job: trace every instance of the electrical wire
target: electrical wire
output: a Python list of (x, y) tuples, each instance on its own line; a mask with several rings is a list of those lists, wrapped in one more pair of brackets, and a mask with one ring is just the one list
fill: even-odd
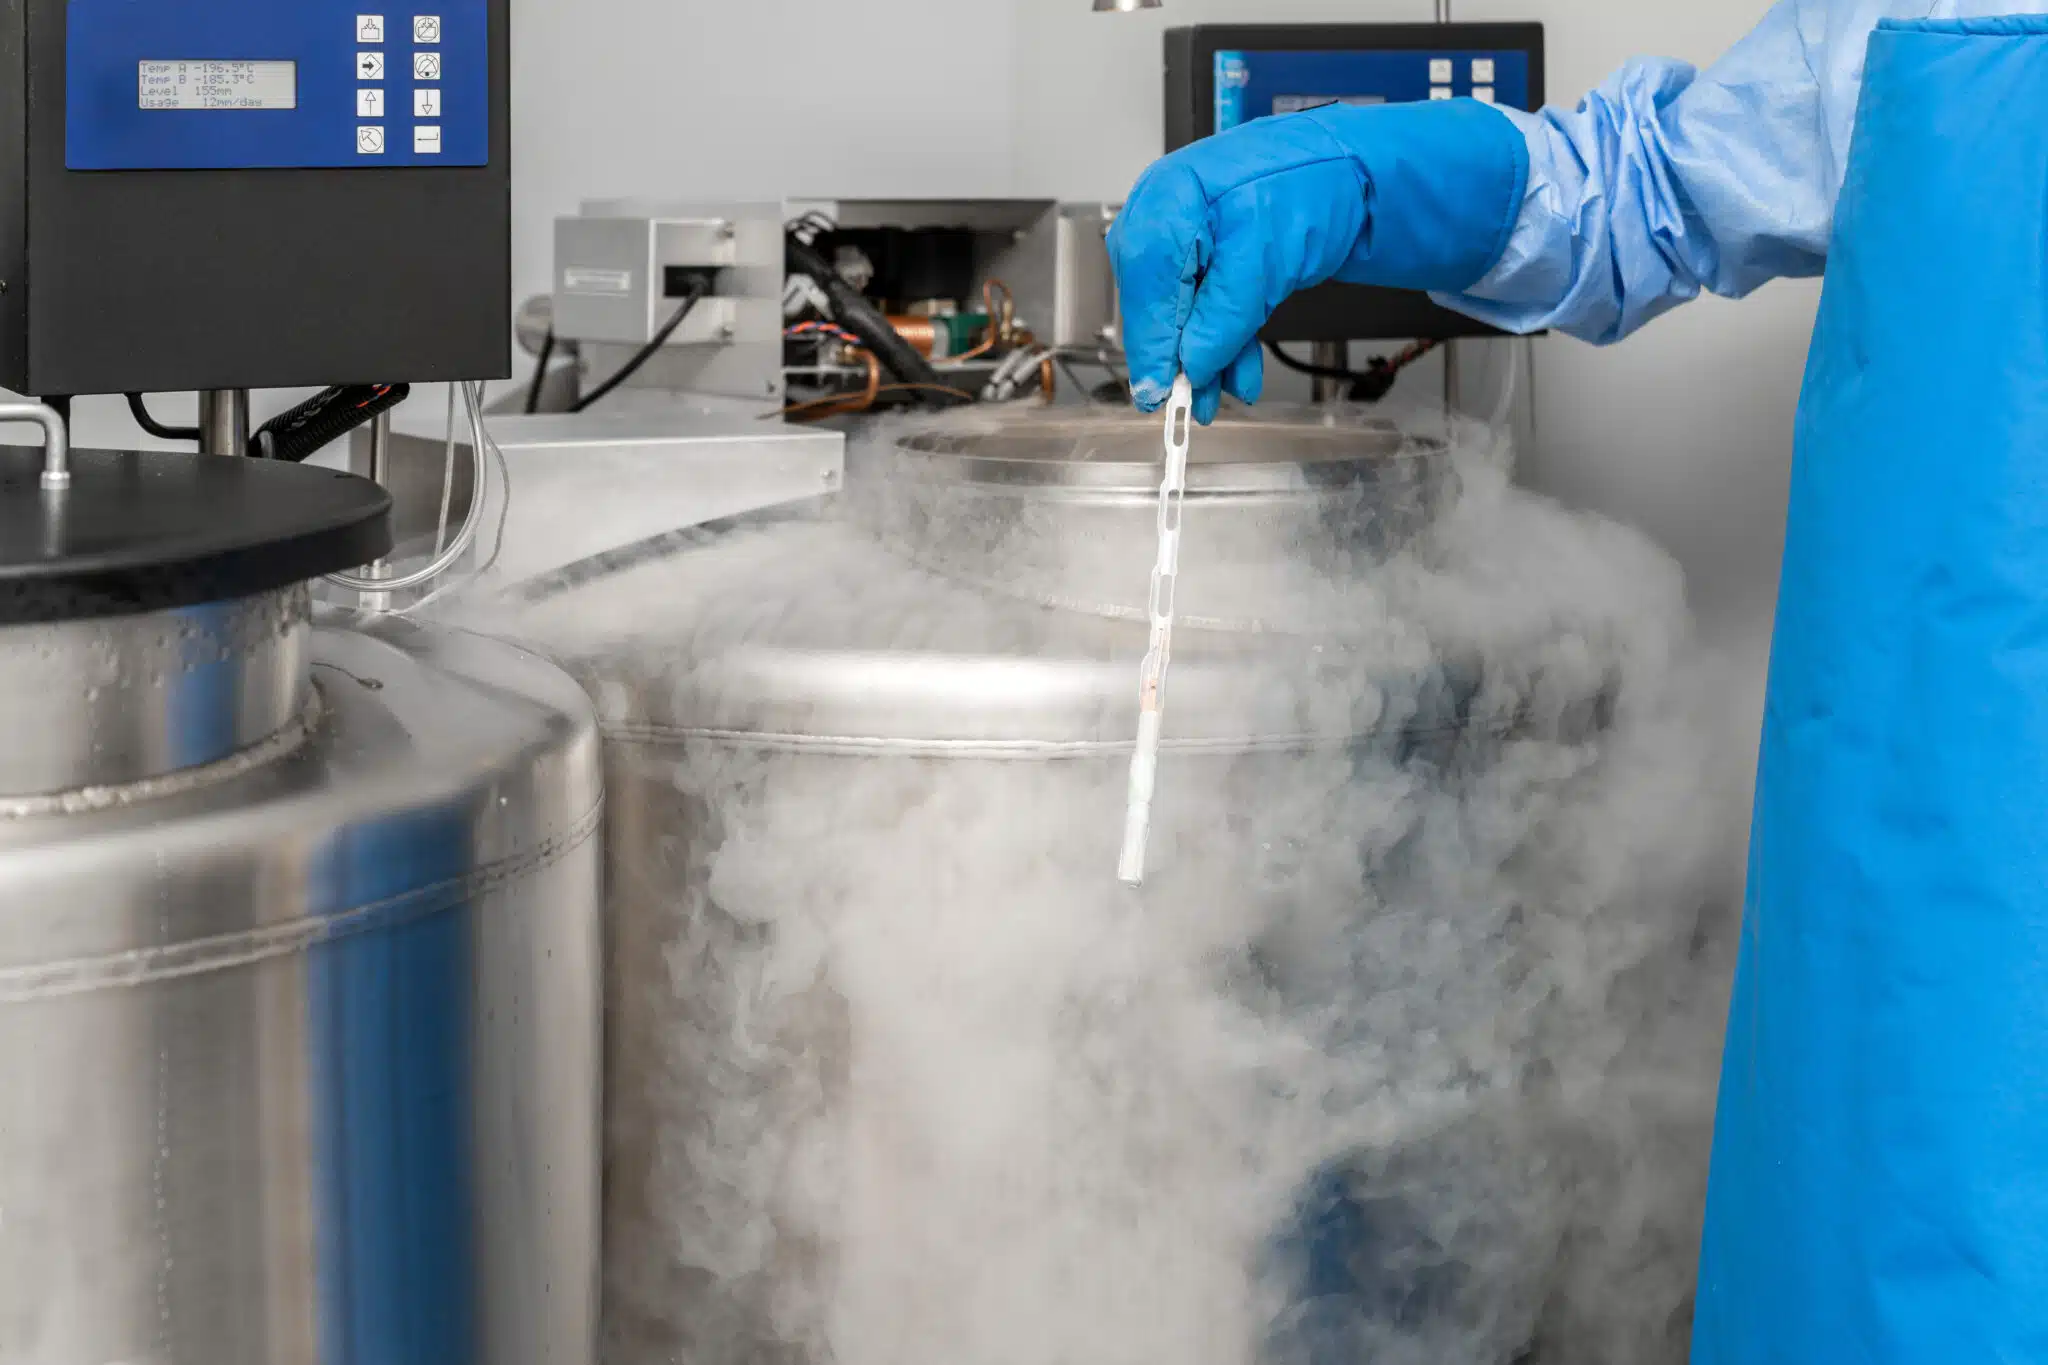
[[(487, 485), (485, 457), (486, 443), (490, 440), (483, 420), (480, 383), (464, 383), (461, 387), (470, 418), (473, 475), (471, 505), (453, 542), (425, 566), (409, 574), (393, 578), (375, 578), (361, 575), (338, 573), (326, 575), (326, 580), (345, 589), (361, 593), (390, 593), (423, 585), (441, 576), (470, 549), (480, 529)], [(504, 492), (509, 500), (509, 477)], [(500, 469), (505, 468), (500, 454)]]
[(130, 392), (125, 395), (129, 410), (135, 422), (149, 436), (162, 440), (197, 441), (201, 439), (202, 433), (199, 427), (173, 427), (158, 422), (148, 411), (144, 397), (141, 393)]
[(524, 405), (524, 413), (530, 416), (537, 413), (542, 399), (548, 368), (557, 345), (556, 335), (551, 324), (546, 332), (528, 388)]
[(858, 335), (898, 382), (939, 387), (938, 375), (927, 358), (906, 340), (877, 308), (839, 272), (818, 248), (793, 231), (785, 239), (786, 266), (789, 271), (809, 276), (828, 297), (834, 321)]
[(1268, 342), (1268, 348), (1279, 362), (1288, 369), (1310, 377), (1344, 382), (1350, 385), (1349, 400), (1355, 402), (1377, 402), (1385, 397), (1402, 371), (1443, 344), (1440, 339), (1424, 339), (1411, 344), (1391, 357), (1373, 357), (1365, 371), (1320, 365), (1295, 358), (1278, 343)]
[(455, 450), (455, 386), (449, 385), (447, 392), (447, 404), (445, 425), (444, 469), (442, 495), (437, 522), (434, 552), (437, 557), (445, 549), (447, 532), (452, 503)]
[[(509, 515), (509, 509), (512, 493), (508, 461), (494, 437), (484, 427), (483, 439), (497, 473), (500, 492), (498, 513), (491, 550), (482, 563), (466, 578), (445, 583), (395, 614), (408, 616), (419, 612), (444, 597), (460, 591), (489, 574), (501, 557)], [(481, 484), (473, 497), (481, 499)]]
[(828, 338), (835, 339), (856, 347), (865, 345), (857, 335), (834, 323), (819, 321), (806, 321), (786, 328), (784, 334), (785, 340), (805, 340), (815, 338)]
[(846, 415), (871, 410), (881, 390), (882, 369), (879, 361), (872, 352), (863, 350), (860, 354), (866, 365), (867, 372), (866, 387), (862, 393), (855, 395), (839, 395), (837, 406), (828, 406), (810, 416), (809, 420), (820, 420), (833, 416)]
[(581, 413), (607, 396), (636, 373), (663, 348), (709, 291), (709, 281), (700, 277), (692, 279), (682, 303), (668, 320), (643, 347), (607, 380), (571, 407), (571, 413)]
[(809, 233), (805, 240), (813, 242), (818, 235), (837, 231), (838, 225), (834, 219), (818, 210), (811, 210), (785, 223), (785, 233), (796, 233), (809, 228)]
[(269, 421), (251, 434), (248, 445), (252, 457), (297, 463), (305, 461), (329, 445), (406, 401), (410, 394), (410, 385), (373, 384), (331, 387)]
[[(1092, 403), (1119, 403), (1128, 401), (1130, 394), (1128, 382), (1105, 353), (1098, 353), (1058, 351), (1056, 359), (1071, 381)], [(1090, 387), (1074, 367), (1078, 364), (1091, 364), (1099, 367), (1111, 376), (1110, 382)]]

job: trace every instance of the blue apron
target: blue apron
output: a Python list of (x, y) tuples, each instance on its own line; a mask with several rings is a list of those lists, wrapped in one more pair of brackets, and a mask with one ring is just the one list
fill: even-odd
[(1873, 39), (1798, 425), (1786, 561), (1762, 757), (1744, 942), (1726, 1053), (1695, 1334), (1694, 1365), (1953, 1365), (2048, 1361), (2048, 18), (1881, 24)]

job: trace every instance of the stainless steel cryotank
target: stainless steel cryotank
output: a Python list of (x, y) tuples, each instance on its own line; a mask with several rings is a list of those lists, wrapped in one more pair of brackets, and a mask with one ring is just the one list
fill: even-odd
[(1612, 1085), (1629, 1037), (1662, 996), (1624, 983), (1682, 972), (1694, 926), (1688, 839), (1666, 833), (1689, 792), (1655, 773), (1697, 758), (1665, 687), (1685, 612), (1669, 563), (1643, 543), (1512, 493), (1498, 461), (1383, 422), (1225, 422), (1196, 436), (1152, 884), (1135, 900), (1113, 881), (1151, 552), (1159, 431), (1149, 420), (956, 417), (856, 445), (843, 495), (661, 539), (562, 578), (512, 626), (567, 660), (599, 701), (611, 788), (606, 1336), (611, 1365), (923, 1365), (1406, 1362), (1506, 1365), (1543, 1345), (1585, 1245), (1615, 1259), (1631, 1365), (1655, 1359), (1681, 1334), (1691, 1193), (1637, 1203), (1625, 1233), (1603, 1222), (1642, 1144)]
[(388, 500), (373, 485), (320, 471), (251, 461), (81, 453), (70, 492), (40, 504), (28, 466), (0, 451), (0, 523), (41, 527), (0, 555), (0, 1360), (25, 1365), (581, 1365), (593, 1358), (598, 1227), (600, 755), (588, 699), (559, 669), (511, 646), (459, 633), (315, 614), (303, 578), (373, 559)]

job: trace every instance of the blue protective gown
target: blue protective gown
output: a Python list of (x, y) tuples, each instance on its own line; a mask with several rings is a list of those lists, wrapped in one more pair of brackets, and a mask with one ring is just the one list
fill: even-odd
[(1880, 19), (1924, 20), (2048, 12), (2039, 0), (1780, 0), (1756, 29), (1704, 73), (1682, 62), (1656, 58), (1629, 63), (1571, 110), (1552, 108), (1533, 114), (1501, 109), (1524, 131), (1531, 166), (1521, 214), (1499, 264), (1465, 294), (1438, 301), (1513, 331), (1558, 330), (1588, 341), (1611, 342), (1702, 291), (1740, 298), (1774, 277), (1816, 277), (1824, 268), (1863, 80), (1866, 44)]
[(1724, 1065), (1694, 1341), (1695, 1365), (2007, 1365), (2048, 1362), (2048, 18), (1956, 16), (1958, 7), (1789, 0), (1706, 76), (1666, 62), (1631, 66), (1575, 111), (1516, 118), (1533, 148), (1530, 181), (1506, 257), (1456, 304), (1513, 327), (1553, 326), (1595, 341), (1613, 339), (1702, 288), (1737, 296), (1774, 275), (1826, 274), (1797, 427), (1786, 558), (1760, 768), (1742, 953)]

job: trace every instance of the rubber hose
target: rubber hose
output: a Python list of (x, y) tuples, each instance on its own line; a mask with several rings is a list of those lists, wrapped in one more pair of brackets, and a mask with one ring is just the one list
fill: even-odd
[(826, 293), (836, 321), (856, 335), (897, 379), (907, 384), (943, 386), (943, 381), (927, 360), (892, 326), (878, 309), (848, 283), (815, 247), (792, 234), (788, 237), (788, 261), (794, 271), (808, 276)]
[(301, 462), (409, 397), (409, 385), (387, 386), (352, 386), (331, 388), (265, 424), (250, 441), (253, 455), (288, 462)]

